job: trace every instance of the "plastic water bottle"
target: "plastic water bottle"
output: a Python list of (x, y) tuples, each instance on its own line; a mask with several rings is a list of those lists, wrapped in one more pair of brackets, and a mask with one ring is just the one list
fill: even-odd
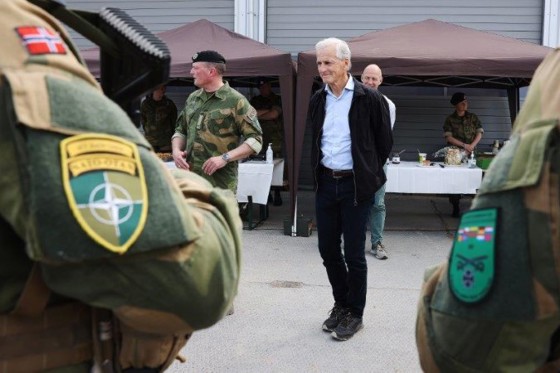
[(268, 148), (266, 152), (266, 163), (273, 163), (273, 151), (271, 147), (272, 143), (269, 143), (268, 146)]
[(476, 166), (476, 160), (474, 156), (474, 152), (475, 151), (471, 152), (470, 157), (468, 164), (468, 167), (471, 168), (475, 168)]
[(493, 146), (492, 152), (494, 155), (498, 154), (500, 149), (499, 148), (499, 140), (495, 140)]

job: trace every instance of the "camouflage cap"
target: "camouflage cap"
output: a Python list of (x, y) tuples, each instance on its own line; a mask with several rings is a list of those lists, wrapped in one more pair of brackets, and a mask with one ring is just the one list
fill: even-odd
[(206, 50), (204, 51), (198, 52), (193, 55), (192, 58), (193, 63), (196, 62), (203, 62), (220, 63), (224, 63), (225, 65), (226, 61), (225, 58), (219, 53), (215, 51), (211, 50)]

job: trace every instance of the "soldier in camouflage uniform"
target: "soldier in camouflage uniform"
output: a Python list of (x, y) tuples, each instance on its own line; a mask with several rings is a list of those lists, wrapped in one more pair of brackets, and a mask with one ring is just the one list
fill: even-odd
[(68, 35), (58, 22), (41, 9), (23, 0), (0, 1), (0, 46), (4, 52), (0, 56), (0, 279), (0, 372), (63, 371), (67, 372), (116, 371), (141, 368), (143, 372), (162, 371), (171, 364), (193, 331), (211, 326), (226, 313), (237, 290), (240, 262), (240, 222), (236, 203), (231, 192), (215, 188), (197, 175), (180, 170), (170, 174), (121, 108), (105, 97), (95, 80), (74, 54)]
[(263, 132), (263, 144), (265, 149), (271, 142), (273, 151), (275, 157), (283, 158), (283, 150), (284, 137), (282, 117), (282, 107), (281, 98), (272, 91), (271, 83), (267, 80), (259, 80), (259, 86), (260, 94), (254, 97), (250, 100), (250, 104), (257, 110), (257, 116)]
[(452, 97), (450, 102), (455, 108), (455, 112), (447, 117), (443, 126), (444, 134), (447, 143), (457, 146), (466, 150), (468, 154), (474, 151), (475, 147), (481, 139), (484, 132), (480, 121), (476, 114), (467, 111), (468, 107), (468, 103), (465, 94), (461, 92), (457, 92)]
[(428, 372), (560, 372), (560, 236), (559, 232), (560, 210), (560, 68), (560, 49), (547, 57), (535, 73), (526, 101), (516, 120), (510, 144), (504, 147), (492, 162), (470, 211), (462, 216), (448, 262), (426, 271), (418, 313), (416, 337), (422, 368)]
[(177, 116), (177, 108), (173, 101), (165, 95), (165, 84), (158, 88), (142, 102), (141, 109), (141, 118), (145, 137), (156, 152), (171, 152), (171, 138), (174, 132)]
[[(254, 153), (259, 153), (262, 147), (262, 131), (254, 109), (243, 95), (231, 88), (228, 83), (223, 81), (226, 61), (222, 55), (214, 51), (203, 51), (194, 55), (191, 73), (194, 78), (194, 84), (200, 88), (188, 97), (185, 107), (179, 115), (175, 133), (172, 139), (173, 159), (178, 168), (190, 170), (204, 177), (215, 186), (236, 192), (237, 188), (238, 168), (236, 160), (243, 159)], [(241, 137), (245, 141), (240, 144)]]
[[(468, 103), (465, 94), (461, 92), (456, 92), (451, 98), (450, 103), (455, 106), (455, 112), (446, 118), (443, 128), (445, 138), (447, 143), (466, 150), (468, 156), (472, 151), (473, 153), (476, 146), (481, 139), (484, 132), (480, 121), (476, 114), (467, 111), (468, 107)], [(460, 207), (459, 202), (462, 195), (450, 195), (449, 200), (453, 207), (452, 216), (459, 217), (460, 213)]]

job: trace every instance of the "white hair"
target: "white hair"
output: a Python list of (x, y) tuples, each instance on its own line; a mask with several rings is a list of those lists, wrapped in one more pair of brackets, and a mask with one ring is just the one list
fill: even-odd
[(316, 51), (334, 45), (336, 48), (336, 57), (341, 60), (345, 60), (346, 59), (351, 60), (351, 52), (349, 47), (347, 43), (342, 40), (337, 38), (331, 37), (332, 38), (327, 38), (320, 41), (316, 43), (315, 47)]

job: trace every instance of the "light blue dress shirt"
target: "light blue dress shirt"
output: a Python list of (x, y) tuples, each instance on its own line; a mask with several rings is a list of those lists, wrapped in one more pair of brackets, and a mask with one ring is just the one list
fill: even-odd
[(327, 85), (326, 88), (326, 110), (321, 140), (321, 148), (323, 155), (321, 162), (323, 166), (335, 170), (348, 170), (353, 168), (353, 161), (351, 151), (351, 141), (349, 123), (349, 112), (353, 98), (354, 84), (352, 77), (350, 77), (340, 96), (336, 97)]

